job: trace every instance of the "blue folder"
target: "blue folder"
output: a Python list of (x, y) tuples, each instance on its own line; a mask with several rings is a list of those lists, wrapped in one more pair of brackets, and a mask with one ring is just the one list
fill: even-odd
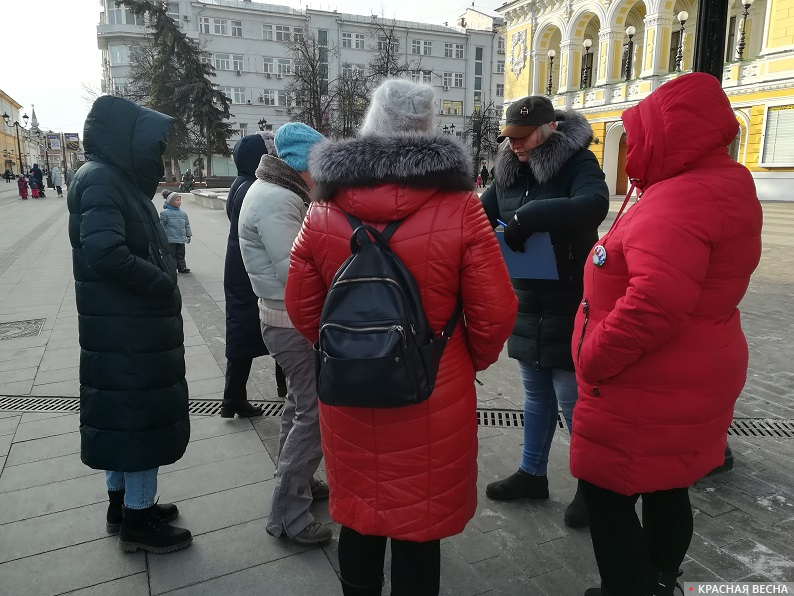
[(524, 245), (525, 253), (512, 251), (505, 243), (503, 229), (495, 230), (504, 260), (511, 278), (518, 279), (538, 279), (555, 280), (559, 279), (556, 260), (549, 233), (537, 232), (533, 233)]

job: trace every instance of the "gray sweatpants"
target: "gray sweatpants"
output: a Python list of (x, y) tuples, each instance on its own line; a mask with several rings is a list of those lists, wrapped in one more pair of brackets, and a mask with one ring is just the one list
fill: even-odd
[(322, 458), (319, 422), (319, 410), (315, 376), (314, 358), (311, 344), (294, 329), (269, 326), (262, 323), (262, 334), (266, 347), (285, 373), (287, 388), (285, 407), (282, 417), (275, 485), (270, 516), (267, 526), (268, 531), (278, 537), (284, 533), (291, 538), (306, 528), (315, 519), (309, 510), (312, 502), (310, 482)]

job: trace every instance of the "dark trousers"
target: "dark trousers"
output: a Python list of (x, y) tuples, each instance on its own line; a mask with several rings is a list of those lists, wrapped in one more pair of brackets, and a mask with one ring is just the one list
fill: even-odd
[(184, 243), (170, 243), (171, 248), (174, 254), (176, 261), (177, 269), (179, 270), (187, 268), (185, 257), (186, 252)]
[[(246, 387), (252, 364), (252, 359), (231, 359), (227, 358), (223, 399), (230, 401), (247, 401), (247, 391)], [(277, 388), (286, 390), (286, 381), (284, 373), (280, 365), (276, 363), (275, 373)]]
[[(391, 567), (392, 596), (438, 596), (440, 587), (440, 539), (423, 543), (391, 539), (392, 562)], [(371, 536), (363, 535), (343, 525), (339, 535), (338, 555), (340, 571), (344, 591), (346, 586), (353, 588), (349, 593), (362, 594), (381, 594), (385, 553), (387, 538), (382, 536)], [(363, 588), (373, 588), (365, 593)]]
[[(590, 531), (595, 555), (602, 581), (602, 587), (615, 596), (635, 596), (646, 593), (650, 581), (654, 581), (658, 573), (673, 573), (677, 572), (687, 552), (693, 533), (693, 516), (687, 488), (681, 488), (627, 496), (581, 481), (580, 483), (590, 516)], [(635, 504), (642, 496), (642, 524), (636, 513)]]
[(56, 185), (55, 187), (57, 192), (57, 195), (60, 196), (62, 195), (62, 188), (60, 185)]

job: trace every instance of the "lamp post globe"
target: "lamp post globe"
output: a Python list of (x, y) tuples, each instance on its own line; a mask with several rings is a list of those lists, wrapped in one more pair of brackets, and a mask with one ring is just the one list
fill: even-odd
[(678, 12), (677, 19), (680, 24), (680, 28), (677, 48), (675, 60), (675, 71), (680, 73), (682, 69), (684, 36), (685, 24), (689, 17), (688, 12), (684, 11)]
[(581, 88), (583, 89), (588, 87), (589, 83), (591, 66), (590, 61), (591, 58), (590, 49), (593, 43), (591, 39), (587, 38), (583, 42), (583, 46), (585, 50), (582, 67), (581, 80)]
[(550, 49), (547, 54), (549, 59), (549, 73), (547, 87), (547, 96), (550, 96), (552, 92), (553, 80), (553, 62), (556, 55), (556, 50)]
[(625, 80), (628, 81), (632, 78), (633, 63), (633, 37), (636, 32), (636, 28), (630, 25), (625, 30), (628, 40), (626, 47), (626, 55)]
[(753, 4), (754, 0), (742, 0), (742, 5), (744, 8), (741, 24), (739, 41), (737, 45), (737, 56), (738, 60), (743, 60), (743, 55), (745, 47), (746, 31), (746, 23), (751, 5)]

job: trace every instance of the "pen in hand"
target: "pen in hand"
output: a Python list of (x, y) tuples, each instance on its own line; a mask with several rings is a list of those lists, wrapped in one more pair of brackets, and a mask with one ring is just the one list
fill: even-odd
[(497, 223), (503, 227), (506, 228), (507, 226), (507, 224), (499, 219), (496, 219)]

